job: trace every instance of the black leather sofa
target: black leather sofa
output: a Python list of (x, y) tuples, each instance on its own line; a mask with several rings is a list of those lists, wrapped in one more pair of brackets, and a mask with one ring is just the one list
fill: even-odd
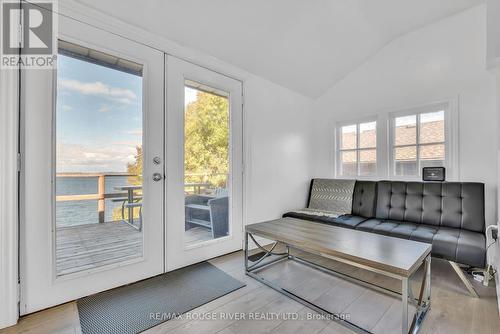
[[(432, 256), (448, 260), (451, 264), (458, 263), (474, 267), (484, 268), (486, 259), (485, 217), (484, 200), (484, 184), (466, 182), (460, 183), (456, 182), (438, 183), (383, 181), (356, 181), (353, 195), (352, 214), (336, 218), (293, 212), (284, 213), (283, 217), (291, 217), (309, 220), (369, 232), (424, 242), (432, 244)], [(311, 191), (315, 181), (320, 179), (312, 179), (311, 184)], [(310, 190), (309, 201), (312, 196)]]

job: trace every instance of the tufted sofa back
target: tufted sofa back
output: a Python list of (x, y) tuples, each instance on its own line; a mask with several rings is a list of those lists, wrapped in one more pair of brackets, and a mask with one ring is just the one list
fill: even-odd
[(354, 188), (352, 210), (352, 214), (355, 215), (367, 218), (371, 218), (375, 215), (377, 192), (377, 182), (371, 181), (361, 181), (357, 180)]
[(403, 221), (470, 230), (470, 231), (483, 232), (485, 228), (484, 189), (484, 184), (467, 182), (428, 183), (418, 182), (378, 181), (377, 189), (376, 219), (387, 219)]

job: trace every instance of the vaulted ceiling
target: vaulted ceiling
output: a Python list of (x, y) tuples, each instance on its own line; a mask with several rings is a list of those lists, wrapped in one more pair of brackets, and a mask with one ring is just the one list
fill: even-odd
[(198, 49), (229, 63), (307, 96), (316, 98), (394, 39), (413, 30), (484, 2), (484, 0), (212, 0), (123, 0), (117, 1), (77, 0), (81, 3), (151, 32), (158, 34), (191, 48)]

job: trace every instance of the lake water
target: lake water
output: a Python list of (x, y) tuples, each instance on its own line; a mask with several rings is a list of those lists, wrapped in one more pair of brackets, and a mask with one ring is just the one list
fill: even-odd
[[(56, 202), (56, 223), (58, 227), (98, 223), (97, 200), (83, 201)], [(98, 177), (58, 177), (56, 184), (56, 195), (72, 195), (97, 194), (98, 190)], [(121, 192), (113, 188), (130, 184), (127, 176), (108, 176), (105, 180), (105, 193), (114, 193)], [(121, 203), (112, 202), (111, 199), (106, 199), (105, 221), (112, 221), (113, 209), (117, 208), (121, 208)]]

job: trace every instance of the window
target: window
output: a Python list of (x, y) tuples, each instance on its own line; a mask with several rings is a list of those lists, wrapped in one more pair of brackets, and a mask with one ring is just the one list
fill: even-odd
[(339, 136), (338, 162), (338, 174), (341, 176), (372, 176), (377, 174), (377, 138), (376, 121), (352, 124), (338, 127)]
[(453, 99), (448, 101), (431, 104), (394, 113), (382, 113), (360, 122), (344, 122), (336, 127), (336, 147), (335, 156), (337, 177), (358, 178), (378, 176), (393, 179), (411, 179), (415, 180), (421, 177), (423, 167), (446, 167), (447, 180), (455, 180), (459, 174), (458, 147), (458, 120), (456, 103)]
[(61, 276), (141, 257), (143, 253), (142, 214), (142, 191), (143, 87), (142, 65), (91, 49), (59, 40), (57, 80), (56, 133), (56, 199), (55, 206), (56, 246), (56, 275)]
[(393, 176), (420, 176), (423, 167), (437, 167), (446, 166), (447, 155), (446, 128), (445, 124), (447, 105), (441, 104), (424, 108), (417, 111), (406, 113), (402, 115), (396, 115), (391, 118), (392, 146), (391, 150), (392, 152), (391, 167)]
[(229, 93), (189, 80), (185, 80), (184, 140), (184, 183), (185, 205), (185, 245), (189, 247), (210, 240), (230, 236), (230, 229), (229, 209), (231, 200), (229, 187), (230, 171), (230, 106)]

